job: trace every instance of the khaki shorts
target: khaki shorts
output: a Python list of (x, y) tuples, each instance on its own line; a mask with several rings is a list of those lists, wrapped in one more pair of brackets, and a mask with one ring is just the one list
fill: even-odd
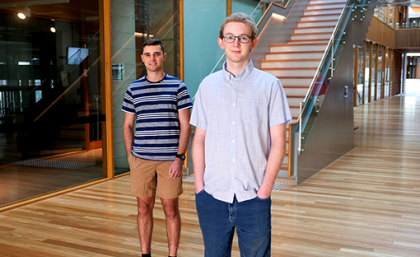
[(167, 199), (171, 199), (179, 197), (182, 193), (182, 175), (179, 177), (174, 179), (169, 177), (169, 169), (173, 161), (151, 161), (138, 158), (131, 154), (128, 159), (131, 172), (131, 193), (135, 196), (141, 198), (155, 196), (157, 190), (159, 197)]

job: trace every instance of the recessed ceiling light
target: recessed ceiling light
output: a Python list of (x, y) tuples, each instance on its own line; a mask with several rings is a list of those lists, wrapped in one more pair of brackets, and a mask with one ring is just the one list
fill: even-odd
[(20, 13), (17, 14), (18, 17), (23, 20), (24, 19), (26, 19), (26, 15), (20, 12)]

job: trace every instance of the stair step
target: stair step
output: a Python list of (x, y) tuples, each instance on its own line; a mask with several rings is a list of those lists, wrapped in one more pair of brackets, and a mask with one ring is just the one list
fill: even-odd
[(325, 4), (339, 2), (336, 0), (310, 0), (309, 4)]
[(284, 89), (285, 88), (309, 88), (309, 86), (301, 85), (282, 85)]
[(329, 26), (317, 26), (303, 27), (305, 28), (299, 27), (295, 27), (295, 30), (299, 30), (310, 29), (325, 28), (335, 28), (335, 26), (331, 25)]
[[(292, 79), (286, 78), (281, 79), (281, 81), (282, 84), (291, 85), (298, 85), (305, 84), (309, 86), (312, 81), (313, 78), (296, 78)], [(279, 76), (277, 77), (281, 77), (283, 76)]]
[(299, 21), (315, 21), (319, 20), (334, 19), (339, 19), (340, 15), (341, 14), (313, 14), (309, 15), (310, 14), (301, 16), (301, 20)]
[[(287, 95), (287, 98), (305, 98), (305, 95)], [(310, 87), (305, 87), (308, 88)]]
[[(292, 59), (294, 55), (304, 55), (306, 56), (308, 54), (322, 54), (325, 52), (323, 51), (281, 51), (279, 52), (266, 52), (266, 55), (286, 55), (291, 59)], [(269, 60), (276, 60), (274, 59), (266, 59)], [(315, 57), (314, 59), (316, 59)], [(279, 58), (278, 60), (280, 60)]]
[(298, 22), (297, 27), (300, 28), (310, 27), (323, 26), (337, 26), (337, 24), (338, 20), (327, 20), (321, 19), (319, 20), (299, 21)]
[(261, 67), (264, 68), (274, 68), (293, 67), (318, 67), (321, 60), (321, 59), (287, 59), (285, 60), (261, 60)]
[(270, 52), (280, 52), (289, 51), (293, 52), (300, 51), (307, 51), (310, 49), (314, 51), (325, 51), (327, 44), (328, 43), (309, 43), (295, 44), (291, 43), (289, 44), (285, 44), (271, 45), (270, 50)]
[(295, 27), (294, 33), (319, 33), (324, 32), (332, 33), (334, 30), (335, 26), (333, 25), (329, 26), (314, 26), (308, 27), (310, 26), (304, 27)]
[(321, 43), (325, 44), (325, 46), (324, 51), (326, 47), (327, 46), (330, 39), (324, 38), (326, 39), (301, 39), (287, 40), (287, 42), (293, 43), (297, 45), (300, 44), (311, 44), (311, 42), (316, 43)]
[(307, 7), (308, 11), (309, 9), (312, 10), (324, 9), (339, 8), (344, 8), (346, 4), (346, 2), (328, 2), (330, 3), (314, 4), (308, 4)]
[(313, 9), (305, 9), (304, 11), (304, 15), (324, 14), (334, 14), (341, 13), (344, 7), (340, 7), (336, 8), (331, 8)]
[(288, 164), (282, 164), (280, 168), (280, 170), (288, 170)]
[(324, 43), (320, 42), (322, 43), (315, 43), (299, 44), (288, 43), (286, 44), (271, 44), (270, 47), (286, 46), (303, 46), (307, 45), (308, 46), (318, 45), (322, 45), (326, 46), (327, 44), (328, 43)]
[(336, 2), (330, 1), (332, 2), (314, 3), (316, 4), (312, 3), (310, 3), (306, 6), (323, 6), (327, 5), (340, 4), (344, 4), (345, 6), (346, 2), (347, 1), (334, 1)]
[(312, 78), (315, 74), (315, 70), (316, 72), (317, 68), (259, 68), (259, 69), (267, 72), (273, 75), (274, 76), (301, 76), (310, 77)]
[(298, 21), (298, 25), (300, 23), (315, 23), (330, 22), (338, 22), (338, 19), (325, 19), (323, 20), (306, 21)]
[[(307, 92), (309, 88), (309, 83), (310, 85), (311, 81), (309, 81), (307, 86), (295, 86), (291, 85), (283, 86), (283, 88), (288, 98), (292, 95), (305, 95), (301, 98), (304, 98), (305, 97)], [(284, 80), (280, 80), (281, 83), (284, 84)], [(290, 99), (294, 99), (296, 98), (292, 98)]]
[(310, 61), (321, 61), (321, 59), (283, 59), (281, 60), (261, 60), (261, 62), (292, 62), (303, 61), (301, 62)]
[(277, 78), (281, 80), (284, 79), (308, 79), (312, 80), (314, 78), (311, 76), (276, 76)]
[(288, 52), (267, 52), (266, 55), (266, 60), (264, 61), (273, 60), (277, 60), (286, 59), (288, 60), (306, 58), (315, 59), (319, 59), (323, 56), (324, 52), (325, 51), (290, 51)]
[(299, 35), (330, 35), (333, 33), (329, 32), (310, 32), (308, 33), (291, 33), (292, 36)]
[(295, 117), (296, 120), (299, 116), (300, 114), (300, 108), (298, 105), (296, 109), (295, 107), (297, 106), (289, 106), (289, 107), (292, 117)]
[(314, 39), (327, 39), (331, 38), (332, 32), (318, 32), (314, 33), (291, 33), (291, 40), (297, 40)]
[(313, 68), (309, 67), (301, 68), (297, 67), (293, 67), (291, 68), (258, 68), (261, 70), (315, 70), (318, 68)]
[(288, 95), (287, 99), (288, 97), (288, 101), (289, 105), (298, 106), (299, 108), (300, 103), (304, 101), (305, 97), (305, 96), (298, 98), (290, 98)]

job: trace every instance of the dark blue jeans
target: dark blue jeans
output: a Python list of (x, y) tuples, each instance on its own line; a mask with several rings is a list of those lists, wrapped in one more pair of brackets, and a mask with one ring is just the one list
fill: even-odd
[(241, 256), (246, 257), (266, 257), (271, 255), (271, 198), (264, 199), (256, 198), (238, 203), (236, 196), (232, 204), (221, 201), (214, 198), (203, 189), (196, 196), (196, 205), (200, 226), (202, 231), (205, 249), (205, 257), (230, 257), (231, 253), (233, 236), (236, 228)]

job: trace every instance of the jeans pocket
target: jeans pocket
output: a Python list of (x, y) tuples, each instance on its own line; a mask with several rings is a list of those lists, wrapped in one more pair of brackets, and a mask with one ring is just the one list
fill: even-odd
[(206, 190), (203, 189), (197, 193), (194, 194), (198, 195), (201, 194)]
[(266, 201), (271, 199), (271, 196), (270, 196), (266, 198), (260, 198), (257, 194), (256, 199), (257, 199), (261, 201)]

